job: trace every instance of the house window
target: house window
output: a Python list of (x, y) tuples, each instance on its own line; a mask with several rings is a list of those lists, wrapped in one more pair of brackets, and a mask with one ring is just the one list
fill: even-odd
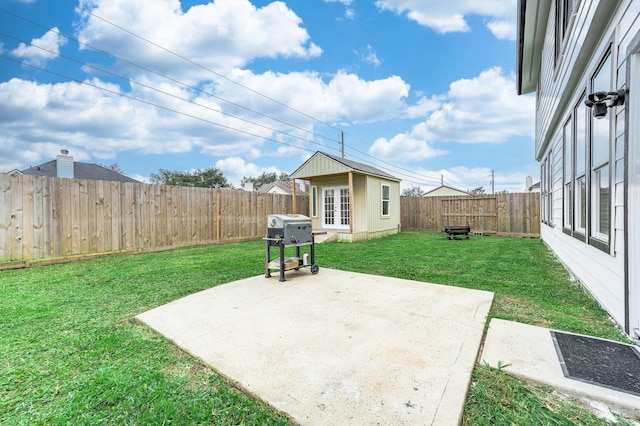
[[(611, 140), (610, 129), (612, 112), (601, 118), (590, 117), (591, 122), (590, 135), (591, 160), (590, 164), (591, 170), (591, 193), (590, 214), (591, 222), (590, 235), (603, 242), (607, 243), (610, 232), (610, 207), (611, 203), (610, 178), (610, 162)], [(591, 92), (612, 91), (612, 63), (610, 51), (608, 52), (591, 79)]]
[(317, 200), (317, 186), (312, 186), (311, 189), (311, 213), (312, 217), (317, 217), (318, 215)]
[[(563, 166), (563, 231), (604, 251), (609, 252), (611, 230), (612, 190), (612, 144), (615, 139), (611, 129), (615, 115), (610, 109), (606, 117), (595, 118), (584, 102), (587, 91), (581, 95), (570, 116), (564, 124), (562, 132), (564, 157)], [(588, 87), (589, 93), (600, 91), (611, 91), (613, 78), (613, 61), (610, 47), (590, 78)]]
[(541, 188), (541, 219), (543, 223), (548, 224), (547, 209), (547, 184), (546, 179), (547, 175), (548, 159), (545, 158), (542, 163), (541, 168), (541, 180), (540, 184)]
[(575, 124), (574, 166), (574, 194), (575, 200), (574, 207), (574, 230), (580, 234), (585, 235), (586, 233), (587, 198), (586, 191), (586, 185), (587, 137), (586, 127), (587, 119), (587, 108), (584, 102), (586, 96), (584, 92), (574, 110)]
[(553, 209), (552, 200), (553, 196), (552, 181), (552, 156), (550, 152), (544, 160), (541, 169), (541, 216), (542, 222), (550, 226), (553, 224)]
[(573, 208), (573, 193), (572, 188), (573, 184), (572, 180), (573, 172), (572, 161), (573, 163), (573, 122), (572, 117), (569, 117), (563, 128), (563, 182), (563, 198), (564, 202), (563, 207), (563, 229), (570, 231), (572, 226)]
[(390, 189), (389, 185), (384, 184), (383, 183), (381, 187), (382, 209), (382, 216), (387, 218), (390, 214)]
[(556, 0), (555, 7), (555, 43), (554, 47), (555, 51), (555, 64), (558, 65), (564, 49), (564, 44), (571, 27), (573, 20), (573, 16), (576, 12), (579, 0)]

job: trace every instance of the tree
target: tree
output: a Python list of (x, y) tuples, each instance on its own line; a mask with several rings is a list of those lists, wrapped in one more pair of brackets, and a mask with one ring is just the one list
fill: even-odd
[(284, 173), (284, 172), (278, 175), (274, 172), (263, 172), (260, 176), (256, 177), (244, 177), (241, 181), (241, 187), (245, 187), (246, 184), (251, 184), (254, 191), (257, 191), (261, 186), (265, 184), (269, 184), (279, 180), (279, 181), (290, 182), (290, 178), (288, 174)]
[(203, 187), (213, 188), (222, 187), (228, 187), (232, 186), (227, 181), (221, 170), (215, 167), (211, 167), (207, 169), (198, 169), (190, 171), (173, 171), (165, 169), (160, 169), (158, 174), (152, 173), (150, 177), (151, 183), (178, 186)]
[(419, 197), (423, 195), (425, 193), (420, 186), (414, 186), (412, 187), (406, 188), (402, 191), (401, 196), (410, 197)]
[(121, 169), (117, 163), (114, 163), (110, 165), (109, 166), (101, 164), (97, 164), (103, 167), (118, 173), (124, 175), (124, 171)]
[(481, 195), (485, 194), (485, 190), (484, 187), (480, 186), (480, 187), (475, 188), (470, 191), (469, 192), (473, 195)]

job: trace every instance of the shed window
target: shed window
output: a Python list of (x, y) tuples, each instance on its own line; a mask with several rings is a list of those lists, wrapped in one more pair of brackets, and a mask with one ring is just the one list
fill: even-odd
[(382, 183), (381, 189), (382, 197), (381, 195), (382, 203), (382, 216), (387, 218), (390, 214), (390, 189), (389, 185), (383, 184)]

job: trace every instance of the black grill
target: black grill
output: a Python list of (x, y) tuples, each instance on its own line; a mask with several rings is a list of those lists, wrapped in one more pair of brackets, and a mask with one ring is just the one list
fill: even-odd
[[(264, 239), (266, 243), (266, 278), (271, 277), (271, 270), (280, 270), (280, 281), (285, 281), (284, 272), (291, 269), (298, 270), (301, 268), (309, 267), (312, 274), (318, 274), (319, 268), (315, 263), (315, 258), (314, 235), (312, 229), (311, 219), (307, 216), (291, 214), (286, 215), (278, 214), (268, 215), (268, 221), (267, 234)], [(285, 247), (290, 247), (295, 246), (296, 253), (295, 257), (289, 257), (285, 258)], [(279, 257), (272, 260), (270, 253), (271, 247), (279, 247)], [(310, 256), (307, 252), (301, 257), (300, 247), (304, 245), (310, 245)]]
[(282, 238), (286, 246), (305, 244), (310, 244), (312, 241), (312, 230), (311, 219), (306, 216), (300, 215), (268, 215), (268, 221), (267, 238), (278, 239)]

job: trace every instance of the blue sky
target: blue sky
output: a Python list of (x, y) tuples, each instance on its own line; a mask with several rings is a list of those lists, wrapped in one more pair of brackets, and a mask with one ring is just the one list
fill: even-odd
[(217, 166), (236, 187), (244, 176), (257, 176), (264, 172), (291, 173), (317, 150), (339, 155), (341, 135), (344, 131), (346, 158), (374, 165), (403, 180), (403, 188), (420, 185), (425, 191), (443, 183), (465, 190), (482, 186), (490, 192), (491, 171), (495, 170), (495, 190), (523, 191), (526, 175), (538, 176), (533, 150), (535, 98), (515, 95), (515, 50), (516, 0), (289, 0), (276, 2), (265, 0), (4, 0), (0, 5), (0, 172), (24, 168), (54, 159), (61, 149), (68, 149), (77, 161), (119, 165), (127, 175), (144, 181), (160, 169), (185, 170)]

